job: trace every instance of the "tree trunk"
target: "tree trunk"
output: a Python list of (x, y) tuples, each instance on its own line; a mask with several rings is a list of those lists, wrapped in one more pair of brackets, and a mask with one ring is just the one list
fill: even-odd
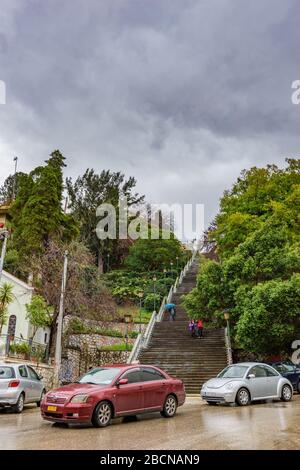
[(103, 259), (102, 255), (100, 251), (98, 251), (98, 269), (101, 275), (102, 274), (103, 274), (104, 267), (103, 264)]

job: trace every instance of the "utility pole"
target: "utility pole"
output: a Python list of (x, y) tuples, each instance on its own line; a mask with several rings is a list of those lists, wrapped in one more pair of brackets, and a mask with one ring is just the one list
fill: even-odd
[(9, 234), (8, 230), (4, 230), (2, 233), (0, 230), (0, 239), (3, 239), (2, 249), (1, 253), (0, 266), (0, 282), (1, 280), (2, 274), (4, 262), (5, 257), (6, 253), (7, 241)]
[(63, 322), (64, 304), (67, 275), (68, 261), (68, 251), (65, 251), (64, 256), (64, 263), (62, 279), (61, 288), (60, 301), (59, 308), (59, 312), (57, 320), (56, 344), (55, 351), (55, 382), (57, 386), (59, 382), (59, 372), (61, 365), (62, 340)]
[(16, 195), (16, 178), (18, 162), (18, 158), (16, 155), (13, 160), (15, 163), (14, 179), (13, 186), (13, 200), (15, 199)]

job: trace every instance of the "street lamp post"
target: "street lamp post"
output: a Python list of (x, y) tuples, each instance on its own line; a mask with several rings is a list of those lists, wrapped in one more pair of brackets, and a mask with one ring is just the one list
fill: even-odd
[(16, 195), (16, 176), (17, 172), (18, 158), (16, 155), (13, 160), (15, 163), (14, 177), (13, 188), (13, 200), (15, 199)]
[(154, 310), (156, 313), (156, 283), (157, 279), (155, 275), (153, 278), (153, 284), (154, 300)]
[(224, 314), (224, 318), (226, 322), (227, 335), (228, 341), (228, 347), (230, 354), (230, 361), (232, 362), (231, 356), (232, 352), (231, 347), (230, 327), (229, 321), (230, 317), (230, 313), (227, 311), (225, 311)]
[(132, 316), (129, 314), (125, 314), (124, 318), (126, 325), (126, 333), (125, 338), (126, 346), (126, 350), (128, 350), (128, 326), (130, 322), (131, 324)]
[(143, 292), (139, 292), (138, 294), (139, 300), (140, 319), (139, 326), (139, 334), (141, 334), (142, 330), (141, 326), (142, 324), (142, 304)]
[(180, 257), (176, 256), (176, 265), (177, 273), (178, 275), (179, 267), (179, 258)]
[(173, 280), (173, 262), (170, 262), (171, 276)]
[(56, 386), (59, 382), (59, 372), (61, 365), (62, 340), (63, 321), (64, 305), (66, 285), (67, 276), (68, 258), (68, 251), (65, 251), (64, 256), (64, 263), (62, 279), (61, 286), (61, 292), (60, 297), (59, 312), (57, 320), (56, 344), (55, 351), (55, 376)]
[(164, 277), (165, 279), (166, 277), (166, 272), (167, 272), (166, 268), (163, 269)]
[(110, 268), (110, 255), (108, 252), (107, 257), (107, 272), (109, 272)]

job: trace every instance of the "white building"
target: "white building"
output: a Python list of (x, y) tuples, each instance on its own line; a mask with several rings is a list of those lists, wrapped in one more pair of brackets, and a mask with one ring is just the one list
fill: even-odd
[[(30, 303), (34, 291), (33, 287), (5, 271), (2, 271), (2, 275), (0, 284), (7, 283), (11, 284), (13, 287), (13, 302), (8, 305), (8, 316), (6, 324), (3, 326), (1, 334), (6, 335), (8, 334), (17, 338), (28, 340), (32, 335), (32, 327), (26, 317), (26, 304)], [(47, 344), (49, 340), (50, 329), (48, 327), (44, 328), (39, 328), (34, 336), (33, 341), (43, 344)]]

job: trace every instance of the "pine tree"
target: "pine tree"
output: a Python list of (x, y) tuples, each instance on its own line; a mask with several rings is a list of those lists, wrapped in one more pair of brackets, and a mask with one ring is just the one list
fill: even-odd
[(17, 196), (11, 210), (13, 233), (13, 246), (18, 250), (21, 257), (26, 258), (31, 255), (42, 253), (49, 241), (53, 237), (58, 237), (64, 240), (69, 240), (77, 233), (77, 227), (75, 222), (71, 216), (64, 213), (62, 209), (63, 189), (63, 170), (65, 159), (60, 152), (57, 150), (52, 153), (47, 161), (45, 166), (40, 166), (36, 168), (28, 175), (22, 175), (19, 182), (19, 188)]

